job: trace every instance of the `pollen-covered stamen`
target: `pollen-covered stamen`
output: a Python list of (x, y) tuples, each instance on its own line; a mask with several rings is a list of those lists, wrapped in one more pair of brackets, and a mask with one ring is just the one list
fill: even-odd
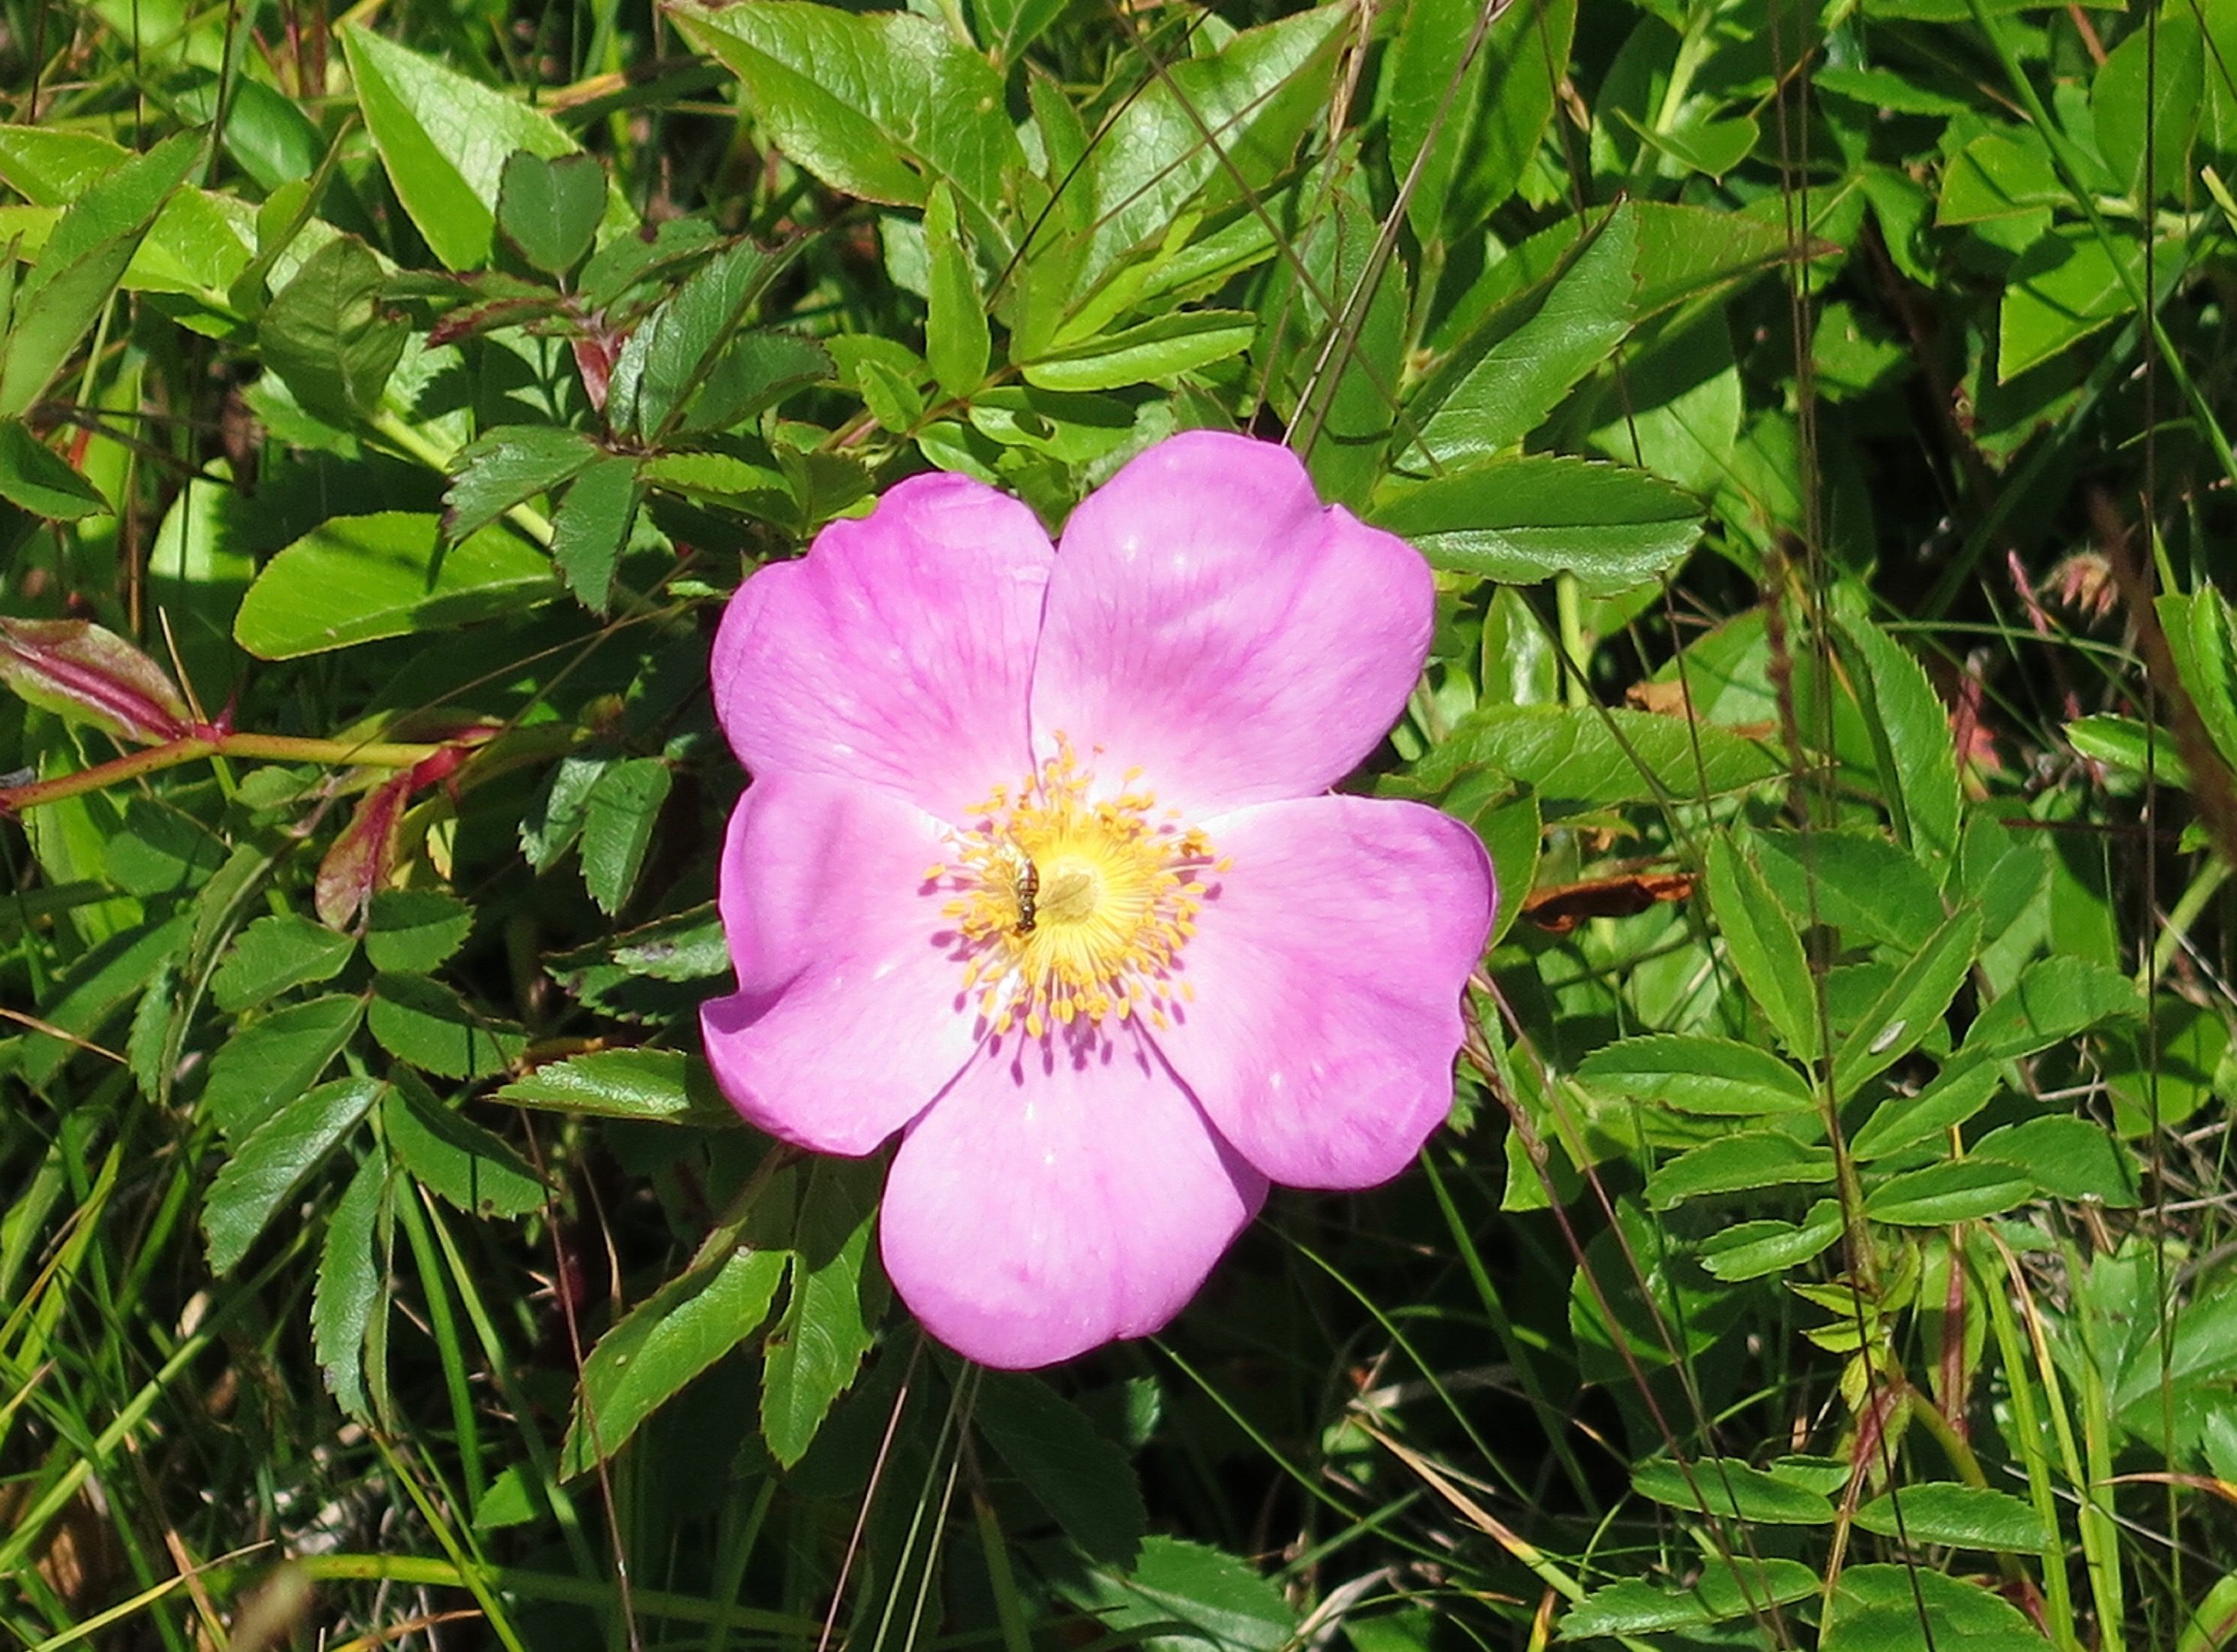
[(1181, 825), (1172, 810), (1161, 816), (1136, 771), (1125, 776), (1118, 795), (1099, 800), (1069, 740), (1059, 735), (1056, 754), (1015, 789), (1000, 788), (973, 813), (974, 824), (957, 836), (954, 859), (928, 871), (927, 881), (950, 883), (955, 893), (942, 912), (955, 923), (966, 992), (999, 1034), (1021, 1023), (1028, 1035), (1140, 1014), (1163, 1028), (1174, 1005), (1194, 996), (1172, 972), (1210, 892), (1205, 876), (1224, 869), (1202, 830)]

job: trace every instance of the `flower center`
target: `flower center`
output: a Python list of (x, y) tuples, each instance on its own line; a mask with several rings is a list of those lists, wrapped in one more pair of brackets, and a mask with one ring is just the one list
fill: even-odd
[(1172, 972), (1207, 895), (1206, 874), (1225, 870), (1202, 830), (1181, 825), (1175, 809), (1158, 814), (1154, 798), (1130, 771), (1117, 797), (1092, 799), (1092, 779), (1065, 736), (1057, 736), (1057, 753), (1014, 788), (1000, 787), (972, 813), (976, 823), (957, 833), (955, 858), (927, 871), (927, 882), (953, 888), (942, 915), (954, 921), (958, 956), (965, 961), (963, 987), (999, 1034), (1020, 1023), (1037, 1040), (1052, 1028), (1141, 1014), (1163, 1028), (1175, 1003), (1194, 995)]

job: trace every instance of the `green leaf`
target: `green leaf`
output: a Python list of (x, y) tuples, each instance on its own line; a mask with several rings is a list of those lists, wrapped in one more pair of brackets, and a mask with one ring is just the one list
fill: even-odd
[(791, 1298), (767, 1345), (761, 1409), (763, 1439), (773, 1457), (785, 1467), (797, 1463), (813, 1442), (833, 1404), (850, 1384), (873, 1339), (887, 1289), (868, 1250), (882, 1167), (874, 1164), (825, 1158), (815, 1161), (798, 1219), (797, 1253)]
[(399, 1164), (422, 1185), (461, 1211), (483, 1217), (516, 1217), (543, 1208), (549, 1193), (542, 1182), (501, 1140), (439, 1101), (424, 1084), (406, 1074), (382, 1100), (382, 1129)]
[(211, 980), (211, 992), (219, 1008), (231, 1015), (255, 1007), (294, 987), (331, 980), (345, 966), (356, 948), (354, 939), (295, 914), (274, 914), (259, 918), (242, 929)]
[(660, 812), (673, 783), (668, 765), (657, 758), (636, 758), (616, 763), (598, 776), (585, 801), (582, 843), (582, 863), (585, 886), (602, 909), (610, 915), (620, 911), (634, 889)]
[(722, 453), (695, 452), (663, 453), (641, 461), (637, 473), (647, 487), (700, 503), (712, 504), (766, 519), (786, 519), (795, 509), (789, 481), (779, 471)]
[(1807, 1077), (1769, 1051), (1727, 1039), (1686, 1034), (1654, 1034), (1623, 1040), (1595, 1050), (1577, 1067), (1578, 1080), (1601, 1091), (1673, 1107), (1686, 1112), (1718, 1116), (1753, 1116), (1810, 1111), (1815, 1103)]
[(1889, 945), (1906, 953), (1914, 952), (1944, 919), (1936, 879), (1918, 860), (1878, 834), (1820, 829), (1805, 831), (1758, 832), (1750, 838), (1761, 869), (1778, 902), (1792, 914), (1811, 914), (1818, 923), (1838, 928), (1848, 942)]
[(367, 1014), (368, 1025), (376, 1040), (391, 1054), (427, 1072), (454, 1079), (482, 1079), (502, 1072), (524, 1049), (525, 1040), (517, 1028), (482, 1015), (449, 988), (419, 975), (384, 974), (378, 976)]
[(753, 112), (787, 156), (841, 192), (892, 205), (921, 206), (931, 182), (945, 178), (991, 215), (1002, 207), (1004, 174), (1026, 163), (1008, 116), (1002, 79), (988, 63), (937, 23), (899, 10), (854, 13), (823, 5), (750, 0), (716, 7), (677, 0), (664, 13), (688, 39), (736, 74)]
[(1290, 167), (1301, 139), (1326, 116), (1330, 68), (1350, 33), (1353, 16), (1343, 6), (1321, 5), (1235, 34), (1206, 56), (1176, 56), (1115, 111), (1091, 150), (1086, 221), (1092, 227), (1074, 290), (1092, 292), (1119, 261), (1138, 247), (1164, 244), (1175, 223), (1192, 211), (1209, 216), (1242, 202), (1260, 202), (1276, 179)]
[(1836, 1165), (1831, 1148), (1806, 1145), (1777, 1131), (1750, 1131), (1732, 1134), (1686, 1151), (1660, 1167), (1646, 1180), (1646, 1194), (1651, 1208), (1666, 1211), (1690, 1198), (1800, 1184), (1826, 1184), (1835, 1180)]
[[(1396, 33), (1385, 82), (1389, 89), (1394, 175), (1403, 180), (1417, 151), (1429, 150), (1409, 212), (1419, 241), (1426, 247), (1462, 235), (1508, 201), (1527, 173), (1553, 114), (1561, 68), (1569, 59), (1578, 10), (1574, 0), (1554, 0), (1533, 9), (1504, 10), (1490, 20), (1475, 63), (1455, 86), (1456, 67), (1484, 15), (1481, 7), (1439, 3), (1413, 7)], [(1441, 125), (1437, 110), (1449, 85), (1455, 88)]]
[(1960, 793), (1953, 737), (1947, 711), (1917, 658), (1867, 621), (1853, 617), (1844, 621), (1844, 631), (1863, 657), (1869, 672), (1872, 716), (1865, 719), (1876, 742), (1891, 811), (1897, 815), (1898, 834), (1920, 856), (1945, 861), (1957, 849), (1960, 819)]
[(2137, 1138), (2183, 1124), (2210, 1101), (2228, 1096), (2234, 1076), (2228, 1024), (2218, 1008), (2201, 1006), (2174, 992), (2161, 992), (2153, 1006), (2148, 1039), (2141, 1028), (2123, 1028), (2105, 1038), (2098, 1062), (2111, 1098), (2114, 1126), (2124, 1137)]
[(201, 134), (181, 132), (144, 154), (125, 160), (75, 198), (49, 232), (36, 266), (16, 292), (0, 364), (0, 418), (19, 419), (40, 400), (109, 301), (158, 215), (202, 156)]
[(2001, 1068), (1994, 1061), (1968, 1061), (1950, 1066), (1914, 1097), (1892, 1097), (1882, 1102), (1851, 1140), (1851, 1154), (1861, 1163), (1885, 1157), (1961, 1125), (1983, 1108), (2002, 1086)]
[(1988, 1160), (1966, 1160), (1943, 1163), (1886, 1179), (1867, 1194), (1864, 1213), (1872, 1220), (1900, 1226), (1937, 1226), (2000, 1213), (2036, 1196), (2037, 1186), (2029, 1175), (2007, 1164)]
[(577, 1476), (614, 1455), (662, 1405), (760, 1328), (769, 1312), (789, 1258), (782, 1251), (756, 1251), (739, 1245), (681, 1275), (636, 1305), (597, 1341), (585, 1365), (561, 1457), (560, 1474)]
[(1833, 1061), (1832, 1084), (1837, 1102), (1844, 1103), (1857, 1094), (1864, 1081), (1902, 1058), (1937, 1026), (1979, 955), (1981, 931), (1980, 909), (1969, 904), (1952, 915), (1900, 968), (1888, 986), (1846, 1034)]
[(2194, 779), (2166, 728), (2109, 712), (2088, 716), (2068, 722), (2062, 732), (2077, 755), (2137, 777), (2150, 775), (2158, 785), (2185, 790), (2191, 790)]
[(1174, 313), (1019, 364), (1027, 383), (1047, 390), (1073, 392), (1102, 391), (1163, 380), (1239, 354), (1250, 345), (1256, 332), (1256, 318), (1246, 311), (1204, 310)]
[(1689, 1513), (1764, 1524), (1813, 1525), (1831, 1523), (1835, 1514), (1825, 1497), (1733, 1457), (1699, 1457), (1683, 1467), (1666, 1460), (1647, 1463), (1635, 1470), (1631, 1479), (1634, 1491), (1653, 1502)]
[(516, 150), (551, 159), (576, 153), (577, 145), (556, 122), (528, 105), (363, 28), (353, 24), (340, 30), (361, 112), (399, 200), (437, 258), (448, 270), (477, 270), (488, 262), (505, 166)]
[[(1409, 0), (1387, 50), (1383, 76), (1388, 99), (1390, 173), (1396, 182), (1415, 183), (1406, 209), (1417, 241), (1425, 247), (1443, 243), (1441, 225), (1455, 175), (1469, 150), (1481, 88), (1495, 56), (1488, 31), (1471, 62), (1467, 48), (1481, 27), (1481, 11), (1474, 0)], [(1501, 43), (1534, 33), (1528, 18), (1517, 17), (1514, 26), (1496, 30)]]
[(959, 225), (954, 195), (945, 183), (934, 185), (928, 199), (924, 221), (928, 265), (928, 311), (926, 357), (940, 386), (952, 396), (964, 398), (978, 388), (986, 376), (991, 345), (987, 314), (977, 287), (967, 239)]
[(2141, 1172), (2134, 1154), (2103, 1126), (2092, 1120), (2069, 1115), (2052, 1115), (1997, 1128), (1984, 1135), (1972, 1150), (1975, 1159), (2000, 1160), (2030, 1178), (2042, 1191), (2062, 1199), (2094, 1201), (2115, 1209), (2135, 1209), (2141, 1203)]
[(2007, 1061), (2031, 1054), (2115, 1019), (2141, 1016), (2145, 1004), (2133, 982), (2122, 972), (2089, 959), (2056, 955), (2032, 961), (2004, 992), (1983, 1008), (1967, 1032), (1962, 1051), (1966, 1055)]
[(1557, 1627), (1562, 1642), (1704, 1628), (1761, 1613), (1766, 1606), (1806, 1599), (1821, 1592), (1822, 1581), (1812, 1569), (1790, 1559), (1754, 1560), (1736, 1556), (1719, 1556), (1703, 1564), (1699, 1577), (1686, 1589), (1663, 1588), (1642, 1579), (1627, 1579), (1597, 1589), (1563, 1614)]
[(596, 459), (571, 484), (553, 520), (552, 561), (569, 587), (585, 605), (602, 614), (606, 611), (619, 558), (627, 544), (643, 493), (635, 458), (611, 456)]
[(588, 155), (563, 155), (553, 160), (525, 148), (507, 156), (501, 169), (496, 210), (497, 226), (531, 267), (554, 276), (563, 275), (587, 255), (605, 208), (609, 183), (602, 164)]
[(716, 251), (637, 327), (617, 363), (605, 410), (610, 424), (653, 439), (673, 431), (770, 284), (796, 254), (802, 242), (796, 240), (772, 248), (742, 239)]
[[(2206, 76), (2206, 42), (2194, 14), (2178, 9), (2161, 15), (2155, 28), (2136, 28), (2102, 61), (2092, 84), (2090, 100), (2096, 137), (2107, 163), (2127, 192), (2148, 203), (2156, 196), (2178, 195), (2189, 176), (2191, 147), (2197, 132)], [(2152, 175), (2145, 176), (2147, 154), (2152, 158)]]
[[(51, 1031), (31, 1034), (23, 1041), (16, 1073), (35, 1088), (46, 1083), (77, 1051), (70, 1040), (90, 1040), (114, 1013), (140, 995), (162, 968), (175, 958), (191, 931), (192, 917), (181, 915), (152, 928), (129, 928), (110, 935), (74, 962), (38, 1007), (39, 1017)], [(94, 816), (91, 823), (97, 830), (101, 816)]]
[(337, 427), (347, 429), (376, 413), (410, 334), (408, 322), (382, 308), (380, 296), (384, 278), (379, 262), (361, 241), (345, 236), (333, 240), (306, 260), (273, 299), (257, 324), (264, 362), (282, 379), (305, 409)]
[(244, 1138), (212, 1182), (202, 1210), (202, 1226), (209, 1242), (209, 1266), (216, 1273), (228, 1273), (239, 1263), (295, 1187), (355, 1127), (378, 1098), (383, 1087), (373, 1078), (349, 1078), (319, 1086), (289, 1100)]
[(1078, 1572), (1066, 1569), (1050, 1577), (1052, 1586), (1074, 1607), (1092, 1615), (1108, 1634), (1156, 1629), (1134, 1642), (1146, 1652), (1205, 1652), (1206, 1645), (1231, 1652), (1276, 1652), (1290, 1643), (1297, 1624), (1280, 1590), (1239, 1558), (1208, 1547), (1163, 1536), (1151, 1536), (1142, 1544), (1139, 1559), (1130, 1573), (1099, 1565)]
[[(1700, 207), (1640, 202), (1631, 207), (1638, 218), (1640, 238), (1634, 316), (1640, 321), (1680, 303), (1705, 297), (1788, 264), (1795, 254), (1789, 228), (1776, 218), (1764, 219)], [(1811, 251), (1825, 250), (1821, 241)]]
[(2237, 618), (2227, 598), (2209, 584), (2186, 596), (2163, 596), (2155, 602), (2178, 677), (2225, 763), (2237, 769)]
[(1493, 456), (1533, 432), (1574, 385), (1613, 351), (1632, 326), (1640, 246), (1637, 218), (1622, 207), (1587, 230), (1551, 276), (1500, 306), (1456, 348), (1450, 360), (1422, 385), (1406, 407), (1415, 441), (1400, 459), (1407, 463), (1415, 446), (1434, 466), (1448, 467)]
[(587, 810), (588, 799), (599, 779), (617, 759), (571, 751), (561, 758), (523, 819), (519, 835), (523, 854), (531, 869), (540, 872), (556, 862), (580, 836)]
[(238, 1140), (256, 1129), (287, 1101), (308, 1091), (354, 1034), (364, 1006), (353, 995), (331, 995), (275, 1011), (234, 1032), (215, 1054), (202, 1100), (227, 1136)]
[(1798, 1225), (1772, 1219), (1748, 1220), (1718, 1231), (1700, 1241), (1701, 1265), (1717, 1279), (1729, 1283), (1752, 1279), (1800, 1265), (1824, 1252), (1839, 1238), (1844, 1226), (1838, 1200), (1822, 1199), (1815, 1202)]
[(526, 1523), (539, 1517), (544, 1505), (544, 1497), (531, 1483), (531, 1477), (535, 1471), (532, 1464), (516, 1462), (505, 1466), (495, 1477), (474, 1508), (473, 1519), (476, 1530), (485, 1533)]
[(1620, 110), (1618, 116), (1640, 135), (1652, 149), (1678, 164), (1680, 169), (1719, 179), (1741, 163), (1753, 151), (1759, 138), (1759, 127), (1752, 116), (1704, 119), (1662, 130), (1640, 122), (1628, 110)]
[(973, 397), (967, 411), (973, 428), (1005, 446), (1021, 447), (1074, 465), (1087, 464), (1123, 446), (1133, 435), (1135, 410), (1120, 398), (1099, 394), (1066, 394), (1021, 386), (1000, 386), (982, 390)]
[(1785, 763), (1767, 748), (1728, 729), (1633, 710), (1537, 705), (1483, 707), (1456, 722), (1446, 737), (1415, 765), (1413, 779), (1435, 789), (1448, 785), (1470, 766), (1486, 766), (1537, 792), (1547, 819), (1599, 808), (1732, 791), (1785, 772)]
[[(1523, 790), (1473, 815), (1468, 822), (1491, 856), (1496, 888), (1521, 892), (1533, 888), (1545, 832), (1538, 797), (1533, 793)], [(1495, 946), (1515, 925), (1523, 903), (1519, 898), (1499, 902), (1490, 940)]]
[(997, 68), (1012, 61), (1061, 16), (1070, 0), (973, 0), (971, 10), (976, 34)]
[(421, 974), (430, 973), (449, 959), (464, 942), (473, 923), (473, 910), (455, 896), (439, 890), (377, 891), (370, 901), (365, 945), (367, 960), (377, 972)]
[(440, 631), (511, 613), (558, 595), (558, 587), (544, 558), (502, 528), (488, 527), (472, 533), (442, 557), (439, 572), (430, 576), (442, 541), (442, 521), (432, 512), (385, 512), (371, 515), (332, 518), (294, 541), (267, 563), (242, 601), (234, 623), (234, 638), (248, 651), (267, 660), (284, 659), (421, 631)]
[[(792, 332), (756, 328), (736, 334), (715, 359), (676, 424), (677, 432), (719, 432), (733, 430), (804, 387), (834, 376), (834, 360), (822, 344)], [(715, 455), (678, 455), (670, 459), (711, 458)]]
[(85, 477), (34, 435), (18, 420), (0, 420), (0, 497), (32, 514), (56, 521), (76, 521), (89, 515), (110, 512), (112, 506)]
[(1815, 1061), (1820, 1053), (1819, 1020), (1812, 976), (1794, 920), (1778, 902), (1753, 861), (1727, 833), (1712, 839), (1706, 856), (1710, 906), (1728, 955), (1742, 981), (1791, 1053), (1802, 1061)]
[(226, 845), (188, 816), (155, 805), (147, 798), (133, 798), (125, 805), (123, 828), (108, 842), (107, 865), (110, 881), (130, 894), (145, 896), (186, 893), (205, 882), (226, 855)]
[(682, 981), (703, 980), (729, 973), (734, 966), (716, 908), (712, 901), (637, 928), (617, 937), (611, 955), (615, 962), (633, 974), (659, 980)]
[(973, 1419), (983, 1438), (1091, 1559), (1125, 1569), (1134, 1563), (1146, 1530), (1147, 1514), (1135, 1475), (1124, 1450), (1098, 1431), (1084, 1413), (1036, 1377), (990, 1371), (983, 1378)]
[(1935, 221), (1939, 225), (1952, 226), (2026, 217), (2069, 202), (2069, 193), (2060, 182), (2047, 144), (2039, 135), (2023, 128), (1987, 132), (1970, 141), (1945, 166)]
[(1532, 454), (1493, 459), (1391, 492), (1369, 513), (1370, 521), (1413, 542), (1434, 566), (1514, 584), (1532, 584), (1569, 572), (1589, 594), (1610, 595), (1660, 578), (1681, 562), (1701, 534), (1701, 509), (1688, 495), (1643, 471), (1566, 455)]
[(135, 1009), (125, 1048), (126, 1063), (142, 1097), (160, 1102), (166, 1095), (166, 1080), (176, 1066), (171, 1039), (176, 1001), (176, 964), (168, 961), (158, 969)]
[(545, 426), (505, 426), (489, 431), (457, 454), (454, 478), (445, 495), (444, 530), (452, 542), (467, 537), (512, 507), (558, 488), (597, 460), (601, 451), (591, 438), (573, 430)]
[(703, 1064), (691, 1062), (680, 1052), (642, 1048), (602, 1050), (544, 1065), (501, 1088), (498, 1100), (570, 1113), (721, 1127), (736, 1123), (736, 1116), (716, 1091)]
[(362, 1421), (370, 1419), (366, 1370), (366, 1344), (386, 1283), (386, 1234), (390, 1173), (387, 1155), (376, 1152), (361, 1162), (331, 1215), (320, 1249), (312, 1312), (313, 1349), (328, 1388), (346, 1412)]
[[(242, 232), (244, 219), (224, 197), (182, 186), (169, 193), (125, 267), (120, 285), (130, 289), (183, 294), (220, 307), (228, 288), (251, 258), (248, 242)], [(92, 197), (104, 182), (135, 156), (121, 144), (90, 132), (58, 128), (0, 125), (0, 180), (40, 208), (53, 209), (45, 228), (35, 232), (25, 215), (25, 252), (42, 251), (64, 209)], [(228, 135), (239, 129), (241, 99), (235, 96)]]
[(1970, 1652), (2041, 1652), (2050, 1644), (2018, 1608), (1983, 1585), (1915, 1564), (1875, 1563), (1849, 1566), (1842, 1572), (1836, 1599), (1834, 1626), (1818, 1644), (1822, 1652), (1926, 1652), (1963, 1646)]
[(1273, 398), (1289, 407), (1290, 443), (1299, 451), (1323, 500), (1361, 509), (1383, 472), (1405, 366), (1409, 283), (1404, 261), (1388, 256), (1378, 221), (1363, 195), (1364, 175), (1354, 174), (1310, 223), (1291, 259), (1278, 263), (1274, 281), (1258, 304), (1260, 325), (1253, 348)]
[[(2013, 268), (2000, 310), (1996, 382), (2003, 384), (2054, 358), (2102, 327), (2131, 313), (2130, 289), (2142, 290), (2142, 248), (2125, 237), (2110, 247), (2087, 226), (2060, 224), (2032, 244)], [(2180, 265), (2184, 254), (2180, 244), (2156, 249), (2161, 266)]]

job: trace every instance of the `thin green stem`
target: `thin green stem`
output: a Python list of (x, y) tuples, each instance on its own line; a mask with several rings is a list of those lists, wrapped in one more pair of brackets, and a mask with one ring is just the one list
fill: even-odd
[(2165, 975), (2199, 916), (2231, 876), (2233, 867), (2219, 858), (2209, 860), (2165, 918), (2156, 940), (2148, 968), (2136, 977), (2139, 988), (2148, 990), (2151, 983)]
[(1557, 575), (1554, 583), (1558, 634), (1565, 670), (1563, 673), (1566, 703), (1574, 708), (1581, 708), (1588, 703), (1588, 689), (1582, 674), (1587, 657), (1580, 588), (1574, 574), (1564, 571)]

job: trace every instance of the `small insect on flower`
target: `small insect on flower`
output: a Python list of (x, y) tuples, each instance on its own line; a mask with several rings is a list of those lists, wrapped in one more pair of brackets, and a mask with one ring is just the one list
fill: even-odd
[(1022, 863), (1017, 871), (1014, 889), (1018, 915), (1013, 932), (1020, 936), (1031, 935), (1036, 928), (1038, 899), (1040, 883), (1039, 869), (1030, 858), (1020, 857)]

